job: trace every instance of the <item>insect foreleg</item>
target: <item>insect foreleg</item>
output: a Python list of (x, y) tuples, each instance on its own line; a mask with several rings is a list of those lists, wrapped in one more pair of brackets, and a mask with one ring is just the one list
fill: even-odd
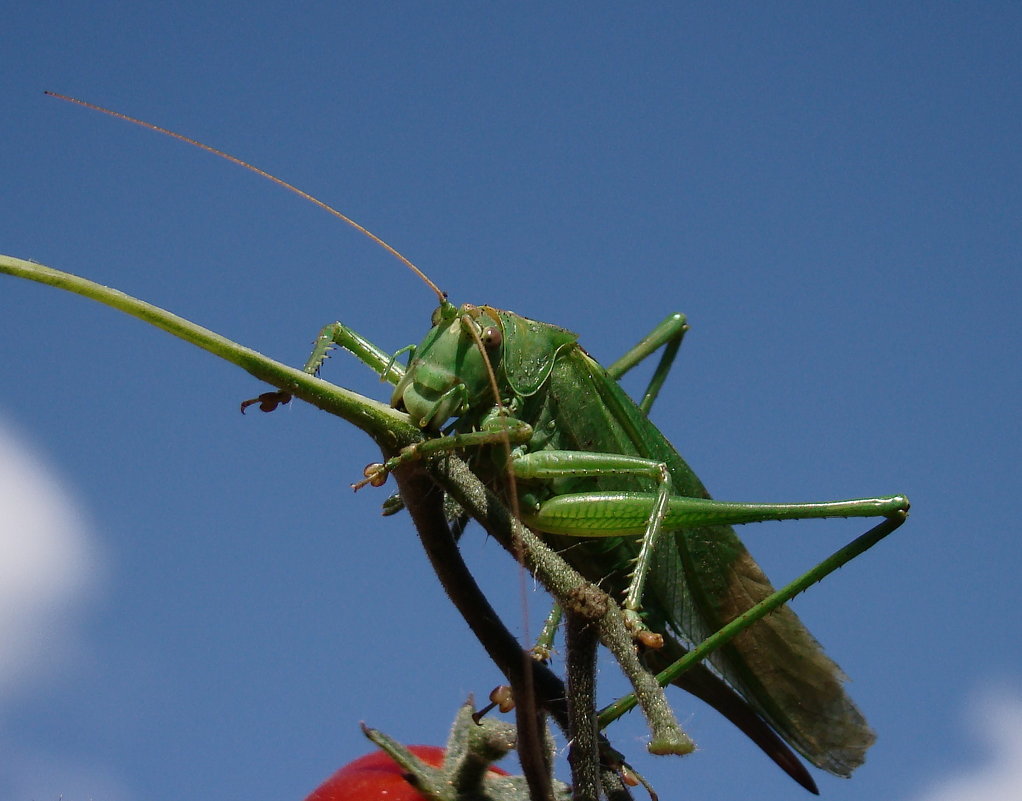
[(668, 316), (635, 346), (607, 368), (607, 372), (615, 381), (662, 346), (666, 346), (639, 406), (643, 413), (648, 413), (662, 386), (673, 363), (683, 338), (689, 327), (683, 314), (675, 313)]
[[(339, 346), (350, 352), (359, 360), (379, 375), (381, 379), (396, 384), (405, 376), (406, 368), (396, 362), (396, 356), (401, 353), (392, 355), (375, 345), (347, 326), (339, 322), (335, 322), (324, 327), (316, 337), (312, 351), (303, 367), (303, 371), (313, 376), (318, 375), (320, 369), (333, 347)], [(275, 410), (278, 405), (290, 403), (291, 394), (283, 390), (276, 390), (242, 402), (241, 407), (242, 412), (251, 405), (259, 404), (262, 411), (267, 412)]]
[(481, 446), (502, 444), (506, 443), (513, 447), (528, 442), (533, 434), (533, 428), (527, 424), (512, 418), (500, 418), (501, 424), (478, 431), (434, 438), (406, 447), (396, 456), (381, 464), (371, 464), (365, 470), (365, 479), (351, 486), (356, 490), (368, 485), (379, 486), (384, 483), (388, 474), (403, 464), (430, 456), (476, 448)]
[(396, 354), (392, 354), (380, 348), (349, 327), (339, 322), (334, 322), (321, 329), (314, 342), (314, 348), (302, 370), (316, 376), (334, 346), (339, 346), (350, 352), (361, 362), (380, 375), (381, 379), (396, 385), (405, 376), (406, 368), (396, 362), (396, 356), (408, 348), (404, 349)]

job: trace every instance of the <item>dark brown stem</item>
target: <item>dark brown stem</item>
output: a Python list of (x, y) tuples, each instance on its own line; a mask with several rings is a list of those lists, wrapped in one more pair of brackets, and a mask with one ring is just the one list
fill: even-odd
[(490, 657), (507, 678), (514, 692), (519, 740), (518, 749), (523, 771), (529, 785), (532, 798), (538, 801), (552, 798), (551, 775), (544, 735), (541, 708), (549, 710), (567, 732), (568, 723), (563, 683), (551, 672), (536, 662), (522, 649), (491, 606), (464, 562), (443, 513), (443, 494), (420, 463), (412, 463), (395, 472), (403, 499), (417, 529), (426, 553), (444, 589)]
[(572, 774), (573, 801), (598, 801), (600, 784), (597, 719), (595, 702), (596, 662), (598, 642), (598, 627), (592, 616), (581, 614), (573, 608), (566, 608), (565, 626), (566, 630), (566, 666), (568, 690), (568, 709), (572, 735), (569, 747), (568, 760)]

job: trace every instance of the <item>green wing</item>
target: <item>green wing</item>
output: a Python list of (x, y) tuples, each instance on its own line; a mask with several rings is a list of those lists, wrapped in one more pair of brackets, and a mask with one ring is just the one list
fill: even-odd
[[(756, 623), (711, 657), (712, 667), (780, 736), (815, 765), (839, 776), (848, 776), (862, 761), (875, 736), (843, 688), (845, 676), (787, 606)], [(768, 580), (729, 525), (680, 529), (662, 540), (642, 603), (652, 627), (678, 638), (666, 654), (652, 657), (657, 662), (673, 661), (672, 653), (698, 642), (774, 591)], [(538, 447), (636, 454), (668, 464), (676, 494), (692, 497), (710, 497), (694, 472), (619, 386), (579, 347), (564, 350), (551, 371), (547, 392), (538, 393), (524, 418), (536, 421), (537, 432), (549, 423), (550, 436), (535, 440)], [(612, 592), (621, 592), (627, 583), (628, 560), (638, 551), (634, 540), (599, 541), (561, 537), (556, 541), (567, 548), (563, 555), (588, 577)], [(631, 477), (566, 479), (551, 486), (552, 493), (598, 490), (654, 491), (651, 482)]]

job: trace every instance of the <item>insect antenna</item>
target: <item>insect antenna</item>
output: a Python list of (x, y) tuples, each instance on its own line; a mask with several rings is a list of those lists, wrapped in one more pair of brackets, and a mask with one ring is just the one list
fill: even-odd
[[(470, 316), (465, 314), (462, 318), (462, 327), (473, 340), (474, 344), (482, 358), (487, 374), (487, 379), (494, 397), (494, 403), (502, 417), (506, 411), (493, 365), (486, 347)], [(520, 511), (518, 501), (516, 484), (509, 472), (506, 477), (507, 485), (506, 489), (512, 514), (516, 519), (520, 519)], [(509, 434), (505, 428), (501, 444), (505, 453), (506, 462), (510, 463), (511, 457), (511, 444)], [(517, 557), (520, 563), (524, 564), (524, 557), (521, 544), (516, 542)]]
[[(73, 97), (45, 90), (45, 95), (69, 102), (142, 127), (188, 144), (233, 163), (274, 183), (329, 213), (347, 224), (395, 257), (424, 282), (436, 295), (441, 306), (447, 305), (447, 295), (418, 267), (389, 243), (337, 209), (290, 183), (242, 159), (200, 141), (144, 120)], [(536, 711), (534, 682), (530, 656), (523, 650), (522, 657), (526, 664), (523, 674), (525, 695), (515, 701), (522, 711), (518, 724), (532, 730), (528, 741), (534, 744), (533, 752), (538, 763), (544, 761), (538, 715)], [(463, 318), (464, 327), (469, 333), (482, 357), (496, 405), (502, 416), (506, 415), (495, 370), (485, 345), (469, 319)], [(512, 516), (520, 521), (520, 514), (517, 488), (512, 474), (508, 471), (505, 475), (507, 483), (505, 492)], [(523, 611), (523, 631), (528, 639), (527, 590), (523, 573), (520, 588)], [(505, 429), (500, 443), (509, 464), (512, 451), (510, 434)], [(524, 544), (516, 537), (513, 545), (518, 564), (525, 565)]]
[(433, 290), (441, 303), (445, 302), (447, 295), (427, 275), (405, 256), (381, 238), (335, 208), (297, 187), (237, 157), (199, 141), (149, 122), (76, 98), (49, 91), (43, 91), (46, 95), (88, 108), (168, 136), (196, 147), (242, 167), (280, 186), (317, 206), (343, 221), (384, 249), (399, 260)]

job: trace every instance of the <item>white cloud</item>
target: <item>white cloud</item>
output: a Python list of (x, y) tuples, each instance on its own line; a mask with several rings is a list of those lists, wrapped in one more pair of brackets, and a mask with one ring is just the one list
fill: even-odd
[(972, 705), (968, 714), (968, 724), (987, 748), (987, 754), (982, 763), (938, 780), (929, 790), (918, 796), (918, 801), (1016, 801), (1022, 797), (1022, 693), (1008, 688), (998, 688), (984, 693)]
[(82, 603), (98, 586), (101, 570), (97, 546), (87, 527), (84, 515), (53, 470), (47, 466), (44, 459), (0, 419), (0, 709), (12, 695), (38, 685), (39, 681), (65, 670), (79, 649), (77, 631)]
[[(0, 716), (16, 697), (44, 691), (48, 682), (79, 669), (85, 652), (81, 630), (82, 615), (102, 581), (104, 572), (97, 541), (90, 531), (83, 512), (70, 491), (42, 456), (0, 419)], [(1, 732), (0, 798), (77, 801), (125, 801), (131, 797), (118, 769), (96, 764), (93, 759), (66, 752), (55, 752), (24, 743), (17, 732)]]

